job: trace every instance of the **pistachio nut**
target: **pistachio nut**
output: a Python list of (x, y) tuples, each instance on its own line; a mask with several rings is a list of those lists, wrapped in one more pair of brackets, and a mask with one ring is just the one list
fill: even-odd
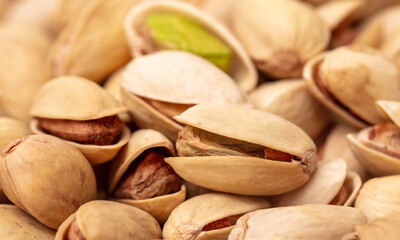
[(307, 182), (316, 166), (316, 153), (315, 145), (309, 136), (301, 129), (284, 119), (268, 112), (230, 105), (200, 104), (189, 109), (174, 119), (181, 123), (186, 125), (179, 134), (176, 145), (179, 157), (165, 158), (166, 162), (170, 164), (178, 175), (190, 182), (200, 186), (214, 190), (245, 195), (275, 195), (287, 192), (299, 187)]
[(300, 79), (292, 79), (290, 80), (282, 80), (270, 83), (265, 83), (258, 87), (257, 89), (250, 93), (249, 98), (255, 107), (255, 108), (268, 111), (282, 117), (300, 127), (311, 137), (316, 140), (326, 128), (330, 122), (329, 114), (323, 106), (319, 102), (315, 100), (309, 92), (305, 81)]
[(270, 204), (264, 199), (253, 197), (248, 197), (219, 193), (209, 193), (197, 196), (185, 201), (174, 209), (164, 226), (163, 231), (163, 238), (166, 239), (187, 240), (202, 239), (226, 239), (232, 229), (236, 223), (237, 219), (242, 215), (256, 210), (270, 207)]
[(88, 159), (93, 164), (99, 164), (111, 160), (124, 145), (129, 141), (130, 131), (116, 115), (126, 111), (126, 108), (110, 94), (95, 83), (86, 79), (74, 76), (63, 76), (52, 80), (46, 84), (39, 90), (31, 111), (31, 115), (35, 118), (31, 122), (31, 130), (35, 133), (48, 133), (65, 140), (70, 144), (78, 148)]
[(134, 132), (131, 137), (128, 143), (120, 152), (111, 163), (110, 168), (109, 181), (110, 181), (108, 190), (111, 200), (128, 204), (144, 210), (157, 219), (160, 223), (165, 222), (174, 208), (185, 200), (186, 187), (181, 183), (180, 178), (169, 165), (165, 163), (164, 158), (170, 156), (175, 156), (175, 151), (173, 143), (160, 133), (150, 129), (142, 129)]
[(202, 11), (186, 3), (175, 1), (162, 0), (160, 1), (147, 1), (133, 8), (132, 9), (125, 21), (125, 29), (129, 41), (132, 57), (138, 57), (159, 50), (171, 49), (188, 51), (201, 56), (207, 59), (228, 73), (237, 83), (240, 89), (247, 92), (255, 88), (257, 81), (257, 73), (248, 55), (236, 38), (216, 20)]
[(330, 34), (329, 29), (311, 6), (300, 1), (288, 0), (274, 1), (276, 0), (238, 0), (233, 7), (233, 31), (248, 52), (258, 69), (264, 73), (275, 78), (279, 78), (300, 77), (304, 63), (313, 56), (323, 51), (328, 45), (330, 38)]
[(106, 239), (123, 240), (130, 239), (134, 240), (147, 239), (161, 239), (161, 230), (157, 221), (149, 214), (137, 208), (128, 205), (110, 201), (96, 200), (87, 203), (81, 206), (78, 210), (62, 223), (56, 234), (55, 240), (89, 240)]
[[(362, 211), (358, 209), (348, 207), (327, 205), (319, 205), (306, 205), (274, 208), (255, 211), (240, 217), (229, 236), (228, 240), (243, 240), (247, 239), (256, 240), (261, 239), (278, 240), (285, 239), (298, 240), (302, 239), (313, 240), (337, 240), (345, 234), (354, 230), (355, 225), (366, 223), (367, 219)], [(332, 221), (339, 219), (341, 221)]]
[[(164, 50), (134, 60), (128, 65), (121, 81), (122, 91), (122, 96), (125, 104), (129, 109), (137, 126), (141, 128), (151, 128), (161, 132), (169, 138), (175, 141), (177, 137), (177, 133), (182, 129), (181, 125), (171, 119), (193, 105), (203, 103), (220, 103), (242, 105), (249, 105), (246, 97), (231, 78), (221, 70), (202, 58), (190, 53), (180, 51)], [(209, 91), (211, 87), (214, 91)]]
[[(98, 83), (103, 82), (107, 76), (126, 63), (130, 60), (129, 50), (127, 45), (123, 27), (123, 22), (130, 8), (139, 2), (139, 0), (125, 1), (127, 0), (115, 0), (111, 1), (105, 0), (92, 1), (86, 8), (66, 25), (58, 36), (51, 48), (48, 60), (48, 66), (52, 77), (64, 75), (74, 75), (87, 78)], [(96, 44), (93, 44), (93, 39), (98, 40)]]
[(376, 178), (371, 179), (364, 183), (355, 202), (355, 207), (363, 211), (370, 221), (383, 217), (399, 218), (400, 208), (400, 200), (398, 197), (400, 193), (400, 175), (389, 176)]
[[(329, 109), (338, 115), (350, 124), (358, 128), (363, 128), (370, 124), (376, 124), (385, 121), (375, 106), (375, 101), (383, 99), (388, 100), (400, 100), (400, 70), (396, 64), (383, 56), (381, 53), (371, 48), (363, 46), (354, 46), (352, 47), (341, 47), (314, 58), (308, 62), (304, 70), (303, 75), (307, 82), (312, 94)], [(353, 92), (356, 88), (358, 93)]]
[(390, 218), (380, 218), (365, 224), (357, 225), (355, 228), (355, 232), (351, 233), (345, 235), (341, 240), (378, 240), (383, 238), (386, 240), (396, 240), (400, 238), (400, 231), (398, 227), (400, 223), (400, 221), (396, 219)]
[(30, 135), (12, 142), (2, 151), (0, 162), (0, 181), (4, 192), (9, 199), (16, 205), (45, 225), (56, 230), (67, 217), (78, 209), (80, 205), (96, 198), (96, 180), (92, 169), (86, 158), (74, 147), (55, 137), (48, 135), (41, 134), (37, 135)]
[(318, 167), (311, 177), (309, 181), (302, 186), (290, 192), (274, 197), (270, 199), (273, 206), (281, 207), (286, 206), (309, 204), (325, 204), (338, 205), (351, 206), (353, 203), (360, 188), (361, 188), (362, 182), (360, 178), (356, 173), (347, 171), (346, 162), (342, 159), (337, 159), (333, 160), (324, 160), (319, 162)]
[(46, 227), (17, 207), (13, 205), (5, 204), (0, 204), (0, 227), (0, 239), (15, 240), (28, 240), (32, 239), (53, 240), (55, 235), (55, 231)]
[(10, 142), (14, 140), (31, 134), (31, 132), (26, 124), (21, 121), (12, 118), (6, 117), (0, 117), (0, 150), (3, 150), (8, 144)]

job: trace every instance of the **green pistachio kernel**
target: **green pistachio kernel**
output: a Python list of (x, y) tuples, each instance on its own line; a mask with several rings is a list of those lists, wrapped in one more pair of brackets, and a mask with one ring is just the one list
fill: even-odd
[(198, 55), (208, 60), (224, 71), (228, 72), (231, 60), (232, 53), (229, 47), (207, 31), (205, 28), (194, 22), (184, 17), (172, 14), (159, 13), (150, 15), (146, 20), (146, 23), (149, 29), (154, 42), (157, 48), (162, 49), (173, 49), (187, 51)]

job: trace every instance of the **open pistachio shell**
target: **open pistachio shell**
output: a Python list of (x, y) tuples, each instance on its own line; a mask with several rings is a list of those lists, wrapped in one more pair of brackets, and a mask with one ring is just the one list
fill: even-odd
[(386, 240), (395, 240), (400, 239), (400, 231), (399, 227), (400, 222), (398, 219), (388, 218), (380, 218), (365, 224), (357, 225), (355, 228), (355, 233), (344, 236), (341, 240), (376, 240), (384, 238)]
[(219, 193), (208, 193), (194, 197), (180, 204), (171, 214), (164, 226), (163, 231), (163, 238), (166, 239), (187, 240), (202, 239), (226, 239), (233, 227), (235, 221), (222, 228), (204, 230), (203, 228), (208, 224), (223, 219), (231, 217), (237, 217), (256, 210), (270, 207), (270, 204), (265, 200), (260, 198), (239, 196)]
[(400, 127), (400, 101), (392, 101), (380, 100), (376, 102), (376, 104), (382, 112), (392, 120), (396, 125)]
[(304, 239), (311, 240), (337, 240), (345, 234), (354, 230), (355, 225), (366, 223), (367, 219), (362, 211), (358, 209), (348, 207), (327, 205), (304, 205), (300, 206), (283, 207), (260, 210), (242, 216), (238, 221), (235, 227), (231, 232), (228, 239), (231, 240), (256, 240), (260, 239), (279, 240), (285, 239), (298, 240)]
[(334, 30), (344, 23), (350, 19), (362, 8), (364, 4), (364, 0), (332, 0), (320, 6), (316, 9), (318, 14), (324, 21), (327, 26), (332, 30)]
[(246, 156), (203, 156), (166, 158), (166, 162), (170, 164), (179, 175), (186, 180), (200, 186), (214, 190), (247, 195), (275, 195), (290, 191), (304, 184), (316, 167), (315, 145), (309, 136), (302, 130), (293, 124), (273, 114), (263, 111), (234, 106), (205, 104), (200, 104), (189, 109), (175, 118), (178, 122), (216, 134), (233, 139), (270, 148), (296, 156), (299, 161), (293, 160), (289, 162), (284, 162)]
[(369, 221), (374, 220), (378, 218), (385, 217), (395, 218), (399, 219), (400, 209), (400, 201), (399, 197), (400, 191), (400, 175), (392, 175), (394, 176), (389, 176), (371, 179), (364, 184), (361, 189), (355, 203), (355, 207), (363, 211), (368, 218)]
[(136, 57), (144, 55), (142, 51), (143, 46), (148, 39), (140, 35), (140, 29), (148, 16), (154, 13), (165, 13), (174, 14), (185, 17), (193, 21), (207, 29), (212, 34), (219, 39), (231, 49), (233, 54), (231, 70), (229, 74), (243, 91), (247, 92), (255, 88), (257, 81), (257, 73), (248, 55), (236, 38), (223, 26), (217, 21), (210, 16), (198, 9), (182, 2), (162, 0), (163, 1), (151, 1), (145, 2), (132, 9), (125, 21), (125, 29), (129, 42), (132, 56)]
[(255, 108), (268, 111), (286, 119), (303, 129), (308, 135), (314, 139), (318, 138), (322, 132), (326, 129), (330, 121), (329, 114), (321, 104), (312, 97), (307, 88), (306, 81), (299, 79), (291, 80), (281, 80), (276, 82), (263, 84), (251, 93), (249, 97)]
[[(109, 176), (110, 182), (108, 192), (112, 193), (117, 186), (123, 175), (128, 169), (131, 164), (145, 151), (152, 148), (165, 148), (173, 156), (175, 155), (175, 151), (173, 143), (160, 133), (150, 129), (142, 129), (133, 133), (128, 143), (111, 163)], [(166, 221), (173, 209), (185, 200), (186, 188), (183, 184), (178, 192), (143, 200), (119, 199), (112, 198), (112, 200), (128, 204), (144, 210), (157, 219), (161, 223)]]
[(308, 59), (321, 52), (327, 47), (330, 39), (330, 34), (329, 29), (311, 6), (300, 1), (286, 0), (281, 1), (269, 0), (240, 0), (235, 3), (233, 11), (233, 31), (248, 52), (259, 70), (273, 77), (277, 78), (300, 77), (303, 65)]
[(17, 207), (13, 205), (0, 204), (0, 227), (0, 238), (10, 240), (32, 240), (36, 239), (49, 240), (53, 240), (55, 235), (55, 231), (46, 227)]
[(82, 235), (86, 240), (109, 239), (119, 240), (134, 239), (161, 239), (161, 230), (157, 221), (149, 214), (137, 208), (125, 204), (109, 201), (96, 200), (87, 203), (83, 205), (62, 224), (58, 230), (56, 235), (55, 240), (63, 240), (68, 239), (68, 233), (73, 222), (76, 221), (77, 224)]

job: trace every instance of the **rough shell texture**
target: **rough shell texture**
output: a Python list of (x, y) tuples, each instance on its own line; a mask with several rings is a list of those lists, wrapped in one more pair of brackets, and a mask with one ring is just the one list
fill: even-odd
[(206, 224), (228, 217), (245, 214), (249, 212), (270, 207), (270, 204), (265, 200), (260, 198), (239, 196), (219, 193), (208, 193), (191, 198), (178, 206), (171, 214), (164, 226), (163, 231), (163, 239), (170, 239), (184, 240), (195, 239), (216, 239), (217, 237), (226, 239), (232, 227), (209, 231), (201, 231)]
[(74, 76), (63, 76), (52, 80), (43, 86), (42, 87), (37, 94), (35, 101), (31, 110), (31, 116), (38, 117), (56, 119), (81, 120), (90, 120), (118, 114), (126, 111), (126, 108), (110, 94), (98, 85), (89, 80)]
[(108, 201), (95, 200), (87, 203), (83, 205), (61, 225), (57, 232), (55, 240), (64, 240), (67, 236), (68, 231), (71, 224), (75, 219), (82, 234), (87, 240), (106, 239), (124, 240), (129, 239), (161, 239), (161, 230), (157, 221), (149, 214), (137, 208), (124, 204)]
[(365, 216), (360, 210), (348, 207), (325, 205), (303, 205), (301, 206), (274, 208), (256, 211), (243, 216), (238, 220), (237, 224), (229, 236), (229, 240), (239, 240), (249, 239), (254, 240), (261, 239), (278, 240), (285, 239), (298, 240), (302, 239), (313, 240), (337, 240), (343, 235), (354, 230), (355, 225), (368, 222)]
[(31, 135), (12, 142), (7, 147), (2, 153), (0, 165), (0, 179), (3, 190), (9, 199), (20, 208), (28, 213), (47, 226), (56, 229), (67, 217), (78, 209), (80, 205), (96, 198), (96, 180), (92, 169), (86, 158), (75, 148), (67, 144), (63, 141), (52, 136), (39, 134), (40, 135)]
[(55, 231), (46, 227), (17, 207), (13, 205), (2, 204), (0, 207), (0, 223), (1, 227), (0, 232), (0, 239), (15, 240), (32, 239), (53, 240), (55, 235)]
[(6, 117), (0, 117), (0, 150), (2, 150), (12, 141), (16, 139), (21, 138), (30, 134), (31, 134), (31, 132), (25, 123), (15, 119)]
[(156, 12), (171, 13), (180, 15), (188, 18), (204, 27), (231, 48), (233, 53), (233, 62), (230, 75), (236, 81), (238, 85), (243, 91), (247, 92), (255, 88), (257, 81), (257, 73), (248, 55), (239, 42), (227, 29), (209, 15), (185, 3), (162, 0), (163, 1), (152, 1), (146, 2), (132, 9), (125, 21), (125, 28), (130, 44), (131, 52), (134, 58), (135, 57), (142, 55), (140, 51), (142, 47), (144, 39), (139, 33), (139, 30), (148, 15)]

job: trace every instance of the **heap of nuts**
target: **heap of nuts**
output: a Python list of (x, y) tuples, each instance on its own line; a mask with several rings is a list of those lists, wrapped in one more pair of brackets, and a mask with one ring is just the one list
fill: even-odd
[(400, 2), (395, 0), (74, 0), (0, 0), (0, 239), (112, 240), (151, 239), (306, 240), (363, 240), (400, 239), (400, 45)]

